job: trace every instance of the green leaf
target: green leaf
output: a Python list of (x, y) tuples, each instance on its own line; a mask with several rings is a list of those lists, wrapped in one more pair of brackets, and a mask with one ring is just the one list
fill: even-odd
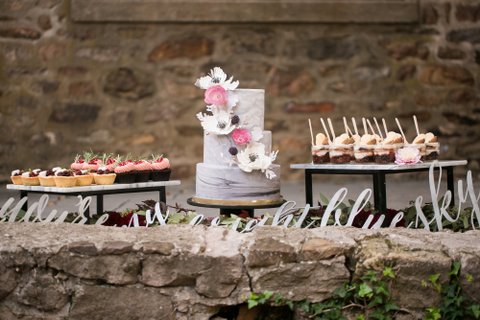
[(328, 205), (328, 204), (330, 201), (331, 200), (322, 193), (321, 192), (319, 196), (320, 198), (320, 203), (323, 205)]
[(253, 308), (259, 304), (257, 300), (248, 300), (248, 309), (252, 309)]
[(366, 297), (371, 298), (373, 294), (373, 290), (372, 289), (369, 285), (365, 283), (361, 283), (359, 287), (358, 295), (363, 298)]
[(452, 266), (452, 270), (450, 271), (449, 276), (458, 276), (460, 272), (461, 266), (461, 265), (459, 261), (454, 261)]
[(394, 270), (390, 267), (386, 267), (383, 271), (383, 276), (389, 278), (393, 279), (395, 278), (395, 274)]
[(479, 304), (475, 304), (470, 306), (470, 310), (472, 313), (475, 319), (480, 319), (480, 306)]

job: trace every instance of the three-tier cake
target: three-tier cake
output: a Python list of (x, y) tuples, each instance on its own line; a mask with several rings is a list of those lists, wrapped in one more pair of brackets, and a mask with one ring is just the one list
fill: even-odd
[(203, 163), (198, 163), (196, 169), (196, 194), (193, 200), (197, 203), (209, 205), (272, 205), (281, 203), (283, 200), (280, 194), (280, 166), (273, 163), (278, 152), (271, 152), (272, 136), (270, 131), (264, 131), (264, 89), (237, 89), (239, 83), (226, 75), (219, 67), (212, 69), (210, 74), (197, 80), (195, 85), (205, 90), (205, 100), (207, 113), (200, 113), (196, 116), (201, 122), (204, 132), (204, 152)]

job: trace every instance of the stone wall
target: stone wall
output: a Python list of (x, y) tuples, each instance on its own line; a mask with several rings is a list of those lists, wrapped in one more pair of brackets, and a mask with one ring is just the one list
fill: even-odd
[[(412, 138), (414, 130), (410, 115), (417, 114), (422, 128), (439, 134), (444, 159), (470, 159), (470, 167), (478, 172), (480, 165), (480, 92), (480, 5), (475, 0), (449, 1), (420, 0), (420, 21), (416, 23), (387, 23), (362, 11), (351, 14), (355, 21), (376, 21), (376, 23), (335, 23), (335, 10), (328, 22), (298, 23), (175, 23), (131, 21), (128, 10), (115, 12), (118, 21), (77, 21), (72, 18), (72, 3), (67, 0), (5, 0), (0, 2), (0, 176), (6, 180), (10, 170), (17, 168), (42, 167), (69, 164), (76, 153), (85, 150), (141, 155), (164, 153), (173, 159), (176, 177), (194, 179), (194, 164), (202, 160), (202, 130), (194, 114), (204, 109), (202, 91), (193, 86), (195, 79), (217, 64), (240, 80), (242, 87), (266, 88), (266, 129), (274, 131), (274, 148), (281, 150), (279, 158), (285, 179), (299, 173), (288, 170), (288, 164), (309, 161), (309, 138), (307, 118), (313, 118), (316, 130), (320, 129), (318, 117), (332, 117), (340, 131), (342, 115), (386, 117), (390, 126), (394, 126), (393, 117), (398, 116)], [(255, 12), (256, 20), (274, 21), (273, 11), (264, 10), (264, 19)], [(84, 10), (96, 13), (93, 1), (85, 1), (93, 6)], [(305, 15), (297, 7), (299, 20)]]
[(421, 319), (425, 308), (439, 303), (439, 297), (434, 289), (422, 287), (422, 281), (431, 275), (441, 273), (440, 282), (446, 281), (453, 260), (462, 262), (462, 275), (473, 275), (473, 282), (463, 282), (464, 293), (472, 300), (480, 303), (480, 267), (479, 230), (465, 233), (431, 233), (419, 230), (385, 229), (378, 231), (347, 228), (289, 229), (264, 227), (246, 235), (218, 227), (167, 226), (144, 229), (65, 225), (0, 224), (0, 313), (2, 320), (19, 319), (88, 319), (223, 319), (215, 316), (221, 309), (244, 304), (249, 292), (275, 291), (292, 300), (322, 301), (336, 288), (361, 275), (367, 270), (383, 270), (384, 266), (392, 266), (396, 271), (397, 277), (391, 290), (395, 302), (407, 312), (402, 319)]

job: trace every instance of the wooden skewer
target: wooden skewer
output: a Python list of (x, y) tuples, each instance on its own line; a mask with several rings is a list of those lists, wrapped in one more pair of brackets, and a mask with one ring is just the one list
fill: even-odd
[(313, 147), (315, 145), (313, 132), (312, 127), (311, 120), (309, 117), (308, 121), (311, 135), (311, 143)]
[(388, 134), (388, 130), (385, 119), (383, 118), (382, 117), (382, 121), (386, 136)]
[(368, 132), (365, 118), (363, 116), (362, 118), (362, 122), (363, 126), (364, 134), (368, 134)]
[(355, 132), (356, 135), (360, 135), (359, 134), (357, 127), (356, 121), (354, 117), (351, 118)]
[(347, 123), (346, 117), (343, 117), (343, 120), (345, 129), (345, 133), (350, 134), (348, 135), (353, 136), (353, 134), (349, 127)]
[[(369, 119), (366, 120), (369, 126), (371, 131), (372, 131), (372, 134), (375, 134), (375, 131)], [(379, 132), (379, 135), (382, 140), (383, 140), (383, 136), (381, 132)]]
[(383, 140), (383, 135), (382, 135), (380, 127), (378, 122), (375, 116), (374, 119), (373, 117), (376, 126), (379, 133)]
[(321, 118), (320, 117), (321, 123), (326, 134), (327, 138), (329, 142), (330, 143), (331, 143), (331, 139), (329, 133), (327, 129), (327, 127), (325, 123), (323, 118)]
[(395, 120), (402, 136), (404, 140), (405, 143), (409, 143), (408, 142), (402, 128), (398, 119), (399, 118), (395, 118)]
[(336, 139), (336, 137), (333, 127), (332, 123), (330, 118), (327, 118), (327, 121), (333, 137), (333, 139)]
[(417, 134), (417, 136), (421, 134), (420, 133), (417, 119), (416, 115), (413, 115), (413, 118)]

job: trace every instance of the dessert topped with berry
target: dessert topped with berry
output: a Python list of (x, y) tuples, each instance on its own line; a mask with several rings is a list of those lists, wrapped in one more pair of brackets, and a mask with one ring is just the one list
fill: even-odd
[[(103, 166), (101, 167), (106, 167), (109, 171), (113, 172), (114, 169), (117, 165), (119, 161), (118, 160), (119, 157), (115, 158), (109, 155), (107, 156), (105, 156), (103, 162)], [(100, 167), (99, 168), (100, 170)]]
[(118, 174), (119, 173), (124, 173), (133, 171), (135, 168), (135, 167), (134, 163), (130, 160), (126, 160), (122, 161), (115, 167), (114, 172)]
[(112, 168), (110, 170), (108, 165), (102, 165), (104, 166), (100, 166), (97, 171), (96, 174), (101, 175), (110, 174), (114, 173)]
[(89, 175), (89, 170), (73, 170), (74, 174), (74, 175), (78, 176)]
[(146, 160), (138, 160), (134, 162), (135, 170), (138, 171), (151, 171), (152, 169), (152, 164)]
[(155, 158), (151, 165), (153, 170), (161, 170), (170, 169), (170, 162), (168, 158), (164, 158), (163, 156), (158, 156), (160, 157)]
[(116, 175), (116, 182), (121, 183), (134, 183), (136, 179), (136, 177), (135, 164), (130, 160), (125, 160), (121, 162), (115, 167), (114, 171)]
[(55, 176), (60, 177), (72, 177), (74, 176), (74, 172), (72, 170), (68, 169), (62, 169), (55, 172)]
[(47, 177), (54, 176), (55, 172), (54, 173), (53, 169), (49, 169), (47, 170), (41, 171), (39, 174), (40, 177)]
[(73, 163), (70, 166), (71, 169), (74, 170), (79, 170), (83, 169), (83, 167), (85, 163), (85, 161), (82, 155), (76, 155), (76, 156)]
[(23, 170), (17, 169), (15, 171), (14, 169), (11, 173), (12, 178), (14, 176), (21, 176), (23, 174)]
[(38, 177), (38, 176), (41, 171), (41, 169), (33, 169), (35, 170), (30, 170), (22, 173), (22, 177)]

